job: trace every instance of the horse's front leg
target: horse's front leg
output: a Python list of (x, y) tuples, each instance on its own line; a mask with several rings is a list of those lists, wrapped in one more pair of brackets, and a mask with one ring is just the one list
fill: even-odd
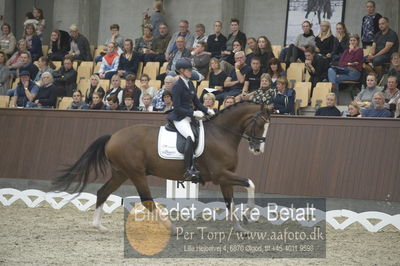
[(228, 171), (225, 171), (220, 179), (221, 189), (223, 184), (226, 185), (235, 186), (233, 185), (241, 186), (245, 187), (247, 191), (247, 197), (248, 195), (247, 202), (247, 211), (244, 216), (246, 222), (253, 221), (250, 217), (250, 212), (254, 209), (255, 205), (255, 186), (252, 180), (248, 178), (245, 178), (238, 176), (232, 172)]
[(241, 226), (239, 222), (240, 218), (235, 215), (234, 209), (235, 207), (233, 199), (233, 186), (229, 185), (220, 185), (221, 189), (228, 212), (228, 214), (232, 223), (233, 230), (236, 232), (243, 232), (245, 233), (250, 232)]

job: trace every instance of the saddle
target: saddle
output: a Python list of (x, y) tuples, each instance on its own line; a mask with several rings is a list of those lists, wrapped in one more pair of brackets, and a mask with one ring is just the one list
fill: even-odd
[[(186, 138), (179, 133), (174, 124), (173, 121), (169, 120), (168, 119), (168, 123), (165, 125), (165, 129), (168, 131), (177, 133), (176, 147), (179, 153), (184, 153), (185, 146), (186, 142)], [(198, 146), (199, 142), (200, 130), (200, 124), (198, 120), (194, 119), (192, 119), (190, 125), (195, 138), (194, 146), (194, 150), (196, 150)]]

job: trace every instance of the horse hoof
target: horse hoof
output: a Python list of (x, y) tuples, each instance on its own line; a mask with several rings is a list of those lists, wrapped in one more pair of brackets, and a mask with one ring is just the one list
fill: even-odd
[(100, 224), (99, 225), (93, 224), (92, 223), (93, 227), (94, 227), (99, 230), (102, 231), (108, 231), (108, 229), (104, 226)]

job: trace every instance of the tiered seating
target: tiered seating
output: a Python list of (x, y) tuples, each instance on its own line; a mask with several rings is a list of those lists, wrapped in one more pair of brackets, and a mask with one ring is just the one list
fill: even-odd
[(106, 48), (107, 47), (103, 45), (99, 45), (98, 47), (97, 45), (97, 48), (94, 53), (94, 58), (97, 58), (95, 57), (100, 56), (100, 54), (102, 51), (103, 53)]
[(282, 48), (282, 46), (280, 45), (272, 45), (272, 49), (273, 53), (276, 58), (279, 58)]
[(43, 56), (47, 57), (49, 48), (48, 45), (42, 45), (42, 50)]
[(322, 107), (326, 105), (325, 101), (326, 99), (326, 95), (331, 92), (332, 87), (332, 83), (326, 82), (321, 82), (317, 83), (313, 91), (313, 93), (311, 101), (311, 106), (314, 107)]
[(287, 78), (289, 82), (289, 87), (291, 88), (294, 86), (295, 82), (302, 82), (304, 79), (305, 64), (303, 63), (291, 63), (286, 73), (287, 74)]
[(160, 74), (166, 73), (167, 68), (168, 64), (168, 62), (164, 62), (161, 68), (160, 69)]
[(77, 71), (77, 82), (78, 84), (81, 79), (89, 79), (93, 72), (93, 67), (94, 63), (90, 61), (89, 62), (83, 61), (80, 65)]
[(148, 62), (143, 69), (143, 74), (145, 74), (149, 75), (150, 79), (153, 80), (153, 79), (155, 80), (159, 72), (160, 67), (160, 63), (158, 62)]
[(8, 96), (0, 95), (0, 108), (8, 108), (9, 106), (10, 101), (10, 97)]
[(308, 106), (309, 98), (310, 98), (311, 86), (312, 85), (311, 82), (296, 82), (294, 89), (296, 92), (296, 99), (295, 101), (298, 107), (303, 108)]
[(209, 81), (202, 80), (197, 89), (197, 97), (200, 98), (203, 92), (204, 88), (208, 88), (209, 86)]
[(100, 86), (107, 92), (109, 90), (110, 86), (110, 81), (108, 80), (100, 80)]
[(63, 97), (61, 101), (59, 102), (58, 109), (62, 110), (66, 110), (69, 105), (73, 102), (73, 98), (71, 97)]
[[(154, 89), (159, 90), (161, 87), (161, 81), (159, 80), (150, 80), (149, 83), (149, 87), (153, 87)], [(139, 87), (140, 87), (140, 80), (136, 80), (135, 83), (136, 86)]]

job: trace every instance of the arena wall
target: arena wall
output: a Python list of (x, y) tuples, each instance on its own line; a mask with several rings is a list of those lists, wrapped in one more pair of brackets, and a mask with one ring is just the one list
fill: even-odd
[[(400, 137), (399, 139), (400, 123), (392, 119), (377, 119), (323, 118), (284, 116), (273, 116), (267, 137), (266, 150), (263, 155), (256, 157), (250, 154), (247, 143), (242, 142), (239, 148), (239, 174), (253, 179), (256, 186), (256, 192), (287, 195), (400, 201)], [(52, 179), (64, 165), (75, 161), (93, 140), (100, 136), (113, 133), (119, 129), (134, 124), (142, 123), (160, 125), (165, 123), (165, 114), (94, 111), (64, 111), (58, 110), (0, 109), (0, 178)], [(151, 176), (150, 186), (165, 186), (165, 181)], [(202, 189), (218, 189), (215, 185), (209, 184)], [(102, 178), (99, 182), (105, 182), (107, 178)]]

